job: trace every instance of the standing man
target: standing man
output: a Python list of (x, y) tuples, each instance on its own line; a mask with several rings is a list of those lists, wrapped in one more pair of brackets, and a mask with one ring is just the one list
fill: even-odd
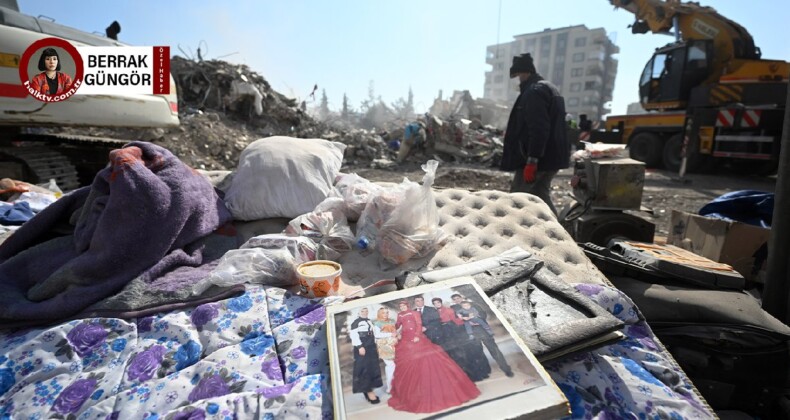
[[(494, 337), (490, 334), (480, 325), (470, 325), (471, 329), (471, 339), (482, 343), (488, 351), (491, 356), (497, 363), (500, 369), (509, 377), (513, 377), (514, 373), (505, 358), (495, 341)], [(457, 293), (450, 296), (454, 303), (451, 307), (460, 319), (459, 315), (463, 310), (463, 303), (467, 300), (461, 295)], [(487, 318), (487, 311), (479, 305), (468, 300), (470, 307), (475, 309), (481, 320), (485, 321)]]
[(440, 344), (441, 340), (441, 323), (439, 313), (436, 308), (430, 306), (426, 307), (424, 304), (424, 297), (419, 296), (414, 299), (415, 311), (420, 312), (424, 334), (435, 344)]
[(516, 171), (510, 191), (531, 193), (542, 199), (556, 215), (557, 211), (552, 202), (550, 193), (551, 181), (560, 169), (568, 168), (570, 161), (570, 145), (567, 138), (565, 122), (565, 107), (564, 100), (555, 86), (537, 74), (532, 57), (528, 53), (513, 57), (510, 73), (511, 78), (518, 77), (520, 82), (520, 94), (515, 103), (511, 112), (505, 136), (501, 169), (507, 171)]

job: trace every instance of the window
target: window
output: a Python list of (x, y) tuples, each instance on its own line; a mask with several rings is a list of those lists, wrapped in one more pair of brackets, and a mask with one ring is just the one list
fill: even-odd
[(583, 69), (581, 68), (573, 68), (571, 71), (571, 76), (574, 77), (581, 77), (583, 74)]
[(555, 63), (561, 64), (565, 62), (565, 55), (561, 55), (557, 54), (555, 58)]
[(568, 106), (573, 107), (575, 107), (579, 105), (579, 98), (573, 97), (568, 99)]
[(549, 70), (549, 65), (547, 64), (542, 64), (540, 65), (538, 70), (541, 75), (543, 75), (548, 74)]
[(653, 61), (652, 78), (656, 79), (660, 77), (662, 72), (664, 71), (666, 60), (667, 54), (656, 54)]
[(488, 52), (487, 50), (486, 58), (489, 59), (493, 59), (495, 56), (495, 52), (493, 50), (489, 50)]
[(534, 38), (532, 39), (528, 39), (525, 41), (525, 45), (527, 49), (531, 47), (534, 48), (536, 44), (536, 40)]
[(498, 84), (503, 82), (504, 78), (503, 79), (503, 75), (496, 75), (494, 79), (494, 83)]
[(486, 75), (485, 80), (485, 84), (490, 84), (491, 82), (491, 77), (490, 75)]
[(589, 96), (585, 96), (582, 101), (582, 105), (591, 105), (592, 103), (592, 98)]
[(568, 33), (562, 33), (557, 35), (556, 46), (556, 54), (559, 55), (565, 56), (566, 54), (566, 50), (568, 42)]
[(549, 35), (541, 37), (540, 45), (540, 49), (541, 53), (545, 53), (546, 54), (550, 53), (551, 49), (551, 35)]
[(576, 38), (574, 42), (574, 45), (577, 47), (584, 47), (586, 44), (586, 40), (588, 39), (581, 37), (583, 38)]
[(499, 62), (494, 65), (495, 70), (504, 70), (504, 63), (503, 62)]
[(587, 81), (589, 82), (585, 82), (584, 90), (596, 90), (597, 88), (597, 83), (594, 81)]
[(570, 92), (577, 92), (581, 91), (581, 83), (571, 83), (570, 88)]
[(702, 45), (698, 44), (693, 44), (688, 50), (687, 62), (689, 63), (688, 70), (696, 70), (703, 69), (707, 67), (707, 57), (706, 52)]
[(494, 95), (497, 97), (501, 97), (503, 93), (502, 89), (495, 89), (494, 91)]
[(585, 54), (580, 52), (581, 53), (574, 53), (572, 58), (573, 62), (583, 62), (585, 57)]
[(590, 61), (594, 60), (598, 60), (603, 61), (605, 58), (605, 54), (602, 50), (597, 52), (592, 52), (588, 54), (588, 58)]
[(559, 87), (563, 84), (564, 73), (564, 69), (560, 68), (555, 68), (553, 72), (552, 82)]

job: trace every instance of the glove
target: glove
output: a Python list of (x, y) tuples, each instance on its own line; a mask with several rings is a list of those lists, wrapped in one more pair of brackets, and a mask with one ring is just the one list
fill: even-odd
[(536, 177), (537, 167), (537, 163), (528, 163), (523, 170), (523, 176), (524, 182), (530, 184), (534, 182)]

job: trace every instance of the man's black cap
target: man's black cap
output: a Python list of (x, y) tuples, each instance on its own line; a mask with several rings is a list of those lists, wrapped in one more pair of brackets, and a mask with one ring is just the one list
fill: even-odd
[(534, 74), (536, 73), (534, 62), (532, 57), (529, 53), (525, 53), (518, 56), (514, 56), (513, 59), (512, 65), (510, 69), (510, 76), (511, 78), (515, 77), (517, 73), (528, 72)]

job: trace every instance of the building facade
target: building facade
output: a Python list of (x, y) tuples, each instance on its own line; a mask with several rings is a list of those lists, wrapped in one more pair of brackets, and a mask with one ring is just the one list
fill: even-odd
[(492, 69), (485, 74), (484, 98), (503, 103), (512, 104), (518, 96), (518, 79), (510, 79), (509, 72), (513, 56), (529, 52), (532, 56), (539, 74), (556, 85), (565, 98), (566, 110), (576, 119), (581, 114), (585, 114), (593, 121), (597, 121), (610, 111), (603, 106), (611, 100), (618, 62), (613, 56), (619, 52), (619, 48), (609, 39), (603, 28), (588, 29), (584, 24), (556, 29), (546, 29), (540, 32), (515, 36), (513, 41), (487, 47), (486, 63), (491, 65)]

